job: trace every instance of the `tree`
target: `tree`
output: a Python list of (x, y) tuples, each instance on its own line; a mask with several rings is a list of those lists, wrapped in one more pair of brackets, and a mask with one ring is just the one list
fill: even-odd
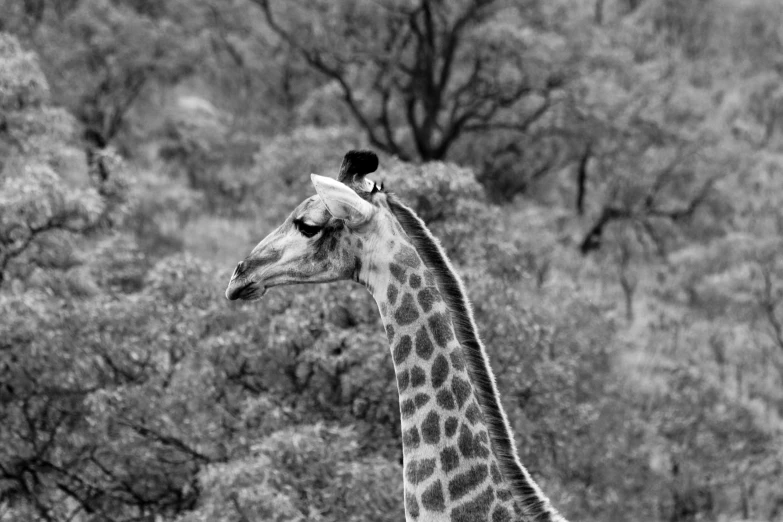
[[(73, 236), (86, 234), (107, 223), (124, 199), (124, 185), (118, 174), (109, 179), (110, 157), (101, 157), (102, 175), (87, 180), (87, 165), (77, 161), (75, 171), (67, 168), (74, 164), (67, 159), (73, 156), (77, 124), (68, 112), (51, 104), (49, 86), (39, 66), (36, 55), (23, 50), (16, 38), (0, 32), (0, 108), (4, 113), (0, 144), (6, 151), (0, 182), (0, 284), (14, 265), (18, 270), (29, 272), (34, 266), (67, 267), (76, 262), (71, 242)], [(78, 179), (80, 183), (67, 183), (66, 177)]]
[(165, 17), (155, 18), (122, 3), (105, 0), (82, 0), (75, 8), (67, 12), (63, 19), (45, 32), (41, 31), (32, 40), (41, 42), (38, 49), (59, 101), (75, 115), (84, 127), (84, 136), (89, 144), (100, 149), (111, 143), (126, 124), (128, 113), (148, 86), (154, 82), (170, 83), (182, 78), (192, 67), (191, 53), (197, 52), (178, 26)]
[[(717, 217), (725, 204), (721, 194), (713, 190), (714, 185), (741, 165), (741, 157), (736, 150), (722, 146), (717, 134), (705, 123), (711, 116), (709, 105), (698, 102), (710, 94), (683, 70), (676, 59), (653, 55), (646, 41), (635, 42), (630, 50), (620, 50), (619, 42), (628, 42), (627, 29), (619, 28), (606, 40), (581, 50), (581, 59), (603, 73), (585, 75), (575, 81), (572, 91), (575, 95), (571, 117), (552, 131), (570, 144), (569, 162), (573, 166), (572, 185), (565, 193), (573, 203), (576, 214), (587, 217), (587, 224), (577, 243), (580, 252), (586, 255), (599, 250), (607, 244), (607, 231), (613, 234), (610, 244), (623, 242), (634, 251), (644, 250), (663, 255), (688, 233), (698, 229), (698, 212)], [(635, 60), (644, 60), (645, 67), (633, 67)]]
[(338, 85), (344, 102), (372, 145), (404, 160), (443, 160), (461, 136), (495, 130), (509, 130), (522, 135), (548, 111), (553, 101), (553, 92), (562, 85), (562, 78), (528, 51), (532, 44), (516, 27), (524, 24), (524, 10), (499, 1), (471, 0), (447, 3), (428, 0), (409, 2), (277, 2), (253, 0), (261, 7), (271, 28), (314, 69)]

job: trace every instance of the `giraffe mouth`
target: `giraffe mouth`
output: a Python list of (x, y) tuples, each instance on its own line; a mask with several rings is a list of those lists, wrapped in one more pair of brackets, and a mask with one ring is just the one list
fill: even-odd
[(232, 301), (237, 299), (246, 300), (257, 300), (264, 296), (268, 288), (253, 281), (243, 283), (232, 280), (229, 285), (225, 293), (227, 299)]

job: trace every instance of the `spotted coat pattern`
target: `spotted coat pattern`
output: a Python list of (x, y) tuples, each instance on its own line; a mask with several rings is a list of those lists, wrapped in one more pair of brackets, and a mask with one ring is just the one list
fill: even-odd
[(382, 313), (397, 378), (402, 428), (406, 520), (411, 521), (437, 521), (460, 522), (517, 520), (519, 516), (510, 491), (500, 473), (496, 457), (491, 451), (489, 437), (445, 303), (436, 285), (436, 281), (413, 248), (396, 229), (393, 234), (395, 240), (387, 242), (394, 255), (384, 255), (387, 262), (367, 263), (360, 278), (371, 289)]

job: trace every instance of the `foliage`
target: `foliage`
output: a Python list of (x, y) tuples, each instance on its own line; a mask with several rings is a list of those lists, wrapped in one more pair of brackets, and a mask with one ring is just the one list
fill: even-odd
[(8, 272), (24, 272), (28, 277), (34, 266), (67, 268), (80, 263), (75, 251), (74, 236), (84, 234), (117, 219), (117, 212), (124, 198), (125, 186), (116, 171), (111, 179), (90, 180), (77, 169), (86, 167), (72, 140), (76, 123), (67, 111), (51, 105), (48, 85), (34, 55), (22, 49), (15, 37), (2, 33), (0, 37), (0, 77), (2, 107), (4, 111), (4, 131), (0, 137), (5, 154), (0, 179), (0, 283), (6, 278)]
[(73, 112), (84, 126), (86, 136), (100, 148), (111, 142), (123, 128), (129, 110), (149, 84), (156, 81), (174, 81), (187, 71), (190, 53), (194, 51), (175, 25), (164, 19), (153, 19), (128, 6), (106, 0), (87, 0), (79, 2), (54, 28), (53, 34), (46, 34), (47, 45), (39, 47), (43, 58), (51, 70), (59, 96), (58, 100)]
[[(372, 145), (403, 159), (442, 160), (461, 135), (499, 128), (511, 128), (522, 133), (549, 108), (550, 90), (557, 88), (561, 81), (535, 47), (535, 41), (518, 28), (527, 13), (502, 2), (456, 2), (448, 5), (430, 1), (374, 4), (362, 2), (320, 3), (274, 3), (258, 0), (270, 27), (314, 69), (336, 84), (351, 115), (366, 133)], [(502, 117), (518, 111), (524, 114), (512, 121)]]
[(398, 520), (403, 515), (399, 500), (402, 493), (400, 476), (402, 471), (400, 466), (377, 457), (361, 457), (357, 451), (359, 446), (354, 433), (345, 429), (329, 429), (322, 425), (316, 425), (274, 432), (253, 446), (251, 455), (228, 465), (211, 466), (202, 473), (202, 488), (208, 492), (201, 507), (181, 518), (182, 522), (204, 520), (243, 520), (256, 519), (289, 521), (308, 520), (385, 521)]
[(752, 2), (640, 0), (573, 2), (267, 2), (260, 0), (133, 0), (1, 1), (0, 52), (0, 520), (400, 520), (402, 491), (399, 413), (394, 376), (375, 303), (363, 288), (347, 283), (274, 289), (259, 303), (227, 303), (222, 295), (233, 265), (312, 191), (309, 172), (334, 176), (346, 150), (370, 146), (385, 152), (372, 178), (413, 208), (440, 239), (465, 282), (523, 461), (565, 515), (586, 520), (783, 520), (781, 414), (783, 402), (783, 251), (779, 5), (773, 0)]

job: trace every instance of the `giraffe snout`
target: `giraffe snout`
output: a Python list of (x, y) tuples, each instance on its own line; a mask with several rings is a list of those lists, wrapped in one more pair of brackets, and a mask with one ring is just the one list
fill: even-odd
[(256, 268), (256, 263), (252, 260), (245, 260), (238, 263), (232, 275), (225, 293), (226, 298), (230, 300), (242, 299), (243, 300), (254, 300), (259, 299), (266, 293), (267, 287), (262, 280), (257, 280), (253, 273)]
[(282, 256), (282, 250), (269, 247), (263, 241), (248, 257), (238, 263), (231, 277), (225, 295), (230, 300), (240, 299), (247, 300), (253, 300), (261, 298), (266, 292), (270, 285), (270, 270), (274, 270), (275, 264)]

